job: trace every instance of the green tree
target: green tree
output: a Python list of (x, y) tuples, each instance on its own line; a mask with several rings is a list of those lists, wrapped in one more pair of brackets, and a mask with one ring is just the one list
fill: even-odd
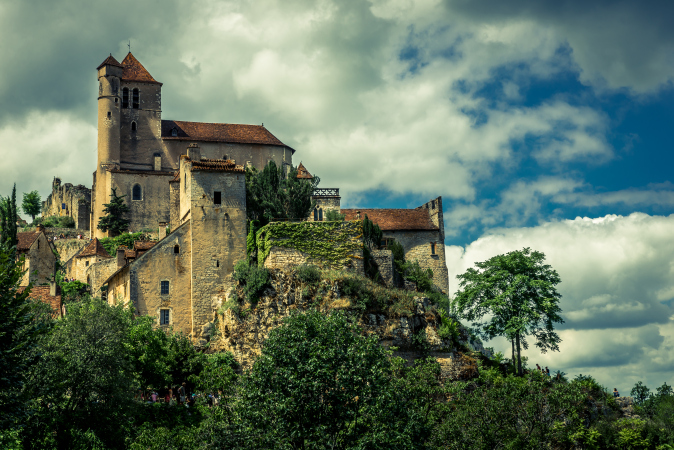
[(371, 250), (380, 248), (382, 239), (383, 233), (379, 226), (375, 224), (365, 215), (365, 217), (363, 220), (363, 243)]
[(35, 216), (39, 214), (42, 207), (40, 194), (36, 189), (28, 193), (24, 193), (23, 196), (22, 208), (24, 213), (31, 216), (32, 220), (35, 221)]
[(646, 400), (651, 396), (650, 391), (648, 387), (644, 385), (642, 381), (638, 381), (635, 385), (631, 390), (630, 394), (635, 400), (638, 405), (643, 405)]
[[(517, 357), (517, 371), (522, 376), (521, 348), (528, 348), (526, 337), (532, 334), (536, 341), (536, 345), (543, 353), (548, 350), (559, 351), (558, 344), (561, 340), (554, 330), (554, 324), (564, 322), (560, 315), (559, 301), (561, 296), (556, 289), (561, 280), (556, 271), (549, 265), (544, 264), (545, 257), (543, 253), (526, 248), (496, 256), (486, 261), (476, 263), (477, 269), (471, 268), (457, 277), (460, 281), (460, 289), (455, 296), (454, 303), (458, 316), (473, 321), (475, 326), (487, 340), (497, 336), (505, 336), (509, 339), (513, 340)], [(488, 321), (480, 323), (480, 319), (488, 315)]]
[(14, 184), (11, 196), (6, 198), (0, 197), (0, 218), (1, 222), (0, 230), (1, 238), (0, 242), (4, 243), (11, 248), (17, 246), (17, 227), (16, 223), (18, 219), (16, 200), (16, 185)]
[(130, 222), (126, 217), (130, 210), (129, 206), (124, 202), (124, 198), (127, 195), (118, 196), (116, 193), (116, 188), (112, 188), (112, 198), (109, 204), (104, 204), (104, 210), (105, 216), (99, 218), (98, 230), (99, 229), (105, 232), (109, 231), (114, 235), (118, 235), (128, 230)]

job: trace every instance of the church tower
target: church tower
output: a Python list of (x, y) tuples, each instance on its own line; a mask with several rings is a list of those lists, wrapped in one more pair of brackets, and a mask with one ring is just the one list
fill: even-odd
[(98, 108), (98, 168), (118, 166), (120, 161), (120, 109), (121, 105), (120, 90), (123, 68), (121, 64), (110, 55), (97, 69), (99, 85)]

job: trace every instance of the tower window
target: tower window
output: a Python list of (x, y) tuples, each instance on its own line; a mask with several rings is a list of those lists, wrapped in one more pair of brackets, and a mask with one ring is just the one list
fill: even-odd
[(85, 267), (88, 267), (89, 265), (89, 261), (86, 261), (85, 263)]
[(219, 191), (215, 191), (214, 194), (214, 204), (219, 205), (221, 204), (221, 192)]
[(140, 185), (139, 184), (135, 184), (133, 187), (132, 192), (132, 199), (135, 200), (142, 200), (142, 190)]
[(132, 93), (133, 97), (133, 109), (139, 109), (139, 92), (138, 88), (134, 88)]
[(169, 325), (170, 314), (170, 310), (166, 309), (161, 309), (160, 312), (160, 325)]
[(107, 115), (108, 119), (111, 119), (111, 112), (109, 111), (108, 110)]
[(165, 281), (161, 281), (161, 295), (168, 295), (169, 293), (169, 281), (163, 280)]
[(129, 108), (129, 93), (128, 88), (123, 88), (122, 93), (122, 108)]
[(430, 244), (431, 246), (431, 255), (436, 255), (436, 243), (432, 243)]
[(171, 132), (171, 136), (173, 137), (177, 137), (178, 136), (178, 132), (176, 127), (172, 128)]
[(174, 254), (179, 254), (179, 245), (175, 245), (174, 248)]
[(132, 121), (131, 125), (131, 129), (132, 131), (136, 131), (137, 129), (137, 125), (135, 121)]

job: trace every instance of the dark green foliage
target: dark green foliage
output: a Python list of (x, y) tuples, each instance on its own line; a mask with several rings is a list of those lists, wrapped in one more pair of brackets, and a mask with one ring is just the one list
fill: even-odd
[(454, 344), (458, 345), (460, 335), (459, 330), (460, 323), (450, 316), (443, 308), (439, 309), (439, 313), (441, 317), (441, 324), (437, 332), (439, 337), (444, 340), (447, 339), (451, 339)]
[(263, 292), (269, 285), (269, 271), (265, 268), (261, 268), (254, 264), (249, 264), (248, 261), (240, 261), (235, 264), (233, 276), (238, 282), (244, 286), (244, 290), (246, 294), (246, 300), (252, 303), (256, 303), (259, 299)]
[(256, 220), (249, 220), (247, 224), (248, 226), (248, 231), (246, 243), (247, 256), (250, 262), (257, 262), (257, 247), (256, 236), (259, 229), (259, 222)]
[(59, 283), (61, 290), (61, 294), (63, 304), (80, 300), (83, 296), (87, 294), (89, 289), (89, 285), (76, 280), (68, 282), (63, 282)]
[(363, 243), (371, 250), (380, 248), (383, 234), (379, 226), (375, 224), (365, 215), (365, 218), (363, 220)]
[(0, 243), (4, 243), (10, 249), (17, 245), (17, 227), (16, 223), (18, 219), (16, 200), (16, 185), (14, 185), (11, 196), (6, 198), (0, 196)]
[(368, 246), (363, 246), (363, 258), (364, 272), (366, 276), (376, 282), (383, 284), (383, 280), (379, 271), (379, 267), (374, 259), (370, 250)]
[(41, 210), (42, 206), (40, 194), (36, 189), (28, 193), (23, 193), (22, 209), (25, 214), (30, 215), (33, 221), (35, 220), (35, 216), (39, 214)]
[[(522, 375), (521, 348), (527, 348), (526, 336), (533, 335), (536, 341), (536, 346), (543, 352), (549, 350), (558, 351), (559, 336), (554, 331), (554, 324), (564, 322), (560, 315), (561, 309), (558, 304), (561, 297), (555, 287), (561, 280), (558, 274), (551, 266), (544, 264), (545, 257), (543, 253), (526, 248), (503, 255), (498, 255), (484, 262), (475, 263), (478, 269), (472, 268), (457, 277), (460, 281), (461, 290), (457, 292), (455, 300), (456, 309), (459, 316), (473, 322), (473, 326), (487, 339), (502, 335), (515, 342), (518, 365), (518, 373)], [(488, 322), (478, 322), (485, 316), (489, 317)]]
[(404, 278), (404, 273), (403, 266), (405, 263), (405, 254), (404, 249), (398, 241), (394, 240), (388, 245), (388, 249), (392, 252), (393, 261), (394, 277), (394, 281), (397, 286), (402, 286)]
[(328, 221), (344, 221), (345, 219), (345, 214), (341, 214), (338, 210), (331, 209), (327, 209), (325, 213), (325, 220)]
[(376, 299), (372, 292), (367, 287), (363, 279), (353, 277), (343, 278), (341, 285), (341, 294), (348, 296), (356, 307), (364, 310), (376, 306)]
[(637, 405), (643, 405), (646, 400), (650, 397), (650, 389), (644, 385), (642, 381), (638, 381), (635, 385), (631, 390), (630, 395), (634, 398)]
[(105, 232), (110, 231), (114, 235), (118, 235), (128, 230), (130, 222), (126, 217), (130, 210), (129, 206), (124, 202), (124, 198), (127, 195), (118, 196), (116, 193), (116, 188), (113, 188), (110, 203), (104, 205), (104, 211), (105, 216), (99, 218), (98, 229), (99, 229)]
[(51, 228), (75, 228), (75, 222), (73, 218), (69, 216), (50, 216), (43, 219), (41, 223), (44, 227)]
[(270, 161), (261, 172), (253, 168), (246, 168), (246, 209), (249, 220), (257, 220), (262, 227), (274, 219), (306, 219), (315, 206), (315, 202), (311, 200), (313, 192), (321, 180), (317, 176), (312, 179), (297, 179), (297, 169), (293, 168), (287, 175), (283, 174), (281, 168), (277, 167), (274, 161)]
[(405, 262), (400, 266), (404, 279), (416, 284), (417, 291), (422, 292), (432, 292), (433, 288), (432, 280), (433, 276), (433, 271), (429, 268), (425, 269), (421, 267), (417, 260), (410, 262)]
[(39, 336), (47, 331), (51, 322), (48, 315), (40, 314), (39, 306), (44, 304), (35, 304), (28, 299), (30, 287), (19, 294), (18, 287), (23, 275), (21, 268), (22, 262), (16, 263), (14, 253), (4, 244), (0, 244), (0, 430), (4, 429), (16, 421), (25, 419), (27, 413), (26, 402), (27, 398), (23, 394), (22, 388), (28, 371), (35, 362), (36, 352), (36, 346)]
[(302, 264), (296, 268), (297, 276), (302, 282), (310, 284), (314, 284), (320, 281), (321, 277), (320, 270), (315, 266), (306, 264)]
[(122, 245), (132, 250), (135, 241), (141, 240), (145, 240), (145, 234), (141, 232), (137, 232), (135, 233), (123, 233), (118, 236), (114, 237), (109, 237), (100, 239), (101, 244), (109, 255), (115, 256), (118, 247)]

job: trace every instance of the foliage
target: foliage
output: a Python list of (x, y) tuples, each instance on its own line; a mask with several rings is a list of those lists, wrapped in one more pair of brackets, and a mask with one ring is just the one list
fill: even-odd
[(244, 286), (244, 290), (246, 294), (246, 300), (252, 303), (256, 303), (258, 301), (264, 290), (269, 284), (269, 273), (267, 269), (258, 266), (254, 264), (249, 264), (248, 261), (243, 260), (236, 263), (234, 269), (233, 278)]
[(460, 336), (459, 329), (459, 322), (449, 316), (447, 312), (443, 309), (439, 309), (439, 313), (441, 317), (441, 324), (437, 332), (439, 337), (444, 340), (447, 339), (451, 339), (457, 345)]
[(98, 229), (99, 229), (105, 232), (110, 231), (114, 235), (118, 235), (128, 230), (130, 222), (126, 217), (130, 210), (129, 206), (124, 202), (124, 198), (127, 195), (118, 196), (116, 192), (116, 188), (113, 188), (110, 203), (104, 204), (104, 211), (105, 216), (99, 218)]
[(424, 269), (420, 265), (416, 260), (412, 262), (404, 262), (400, 267), (405, 280), (415, 283), (418, 292), (432, 292), (433, 288), (432, 279), (434, 275), (432, 269), (428, 268)]
[[(560, 315), (561, 309), (558, 304), (561, 296), (554, 287), (561, 281), (559, 275), (551, 266), (544, 264), (545, 257), (543, 253), (526, 248), (493, 257), (485, 262), (476, 263), (478, 269), (471, 268), (459, 276), (461, 290), (457, 293), (454, 303), (460, 317), (474, 322), (473, 326), (477, 327), (484, 336), (490, 339), (496, 336), (503, 335), (515, 341), (518, 364), (518, 373), (522, 375), (521, 347), (527, 348), (526, 336), (533, 335), (542, 353), (548, 350), (558, 351), (559, 336), (554, 331), (554, 324), (564, 322)], [(486, 322), (479, 322), (486, 314), (490, 319)]]
[(50, 216), (42, 219), (41, 223), (44, 227), (49, 228), (75, 228), (75, 222), (73, 218), (69, 216)]
[(220, 392), (229, 395), (233, 394), (233, 390), (237, 377), (235, 371), (238, 366), (232, 354), (228, 353), (218, 353), (205, 355), (205, 360), (203, 364), (203, 369), (198, 373), (191, 375), (190, 379), (198, 390), (203, 392), (214, 393)]
[(358, 254), (362, 248), (358, 239), (362, 234), (361, 222), (274, 222), (266, 225), (257, 232), (258, 263), (261, 267), (269, 254), (272, 246), (287, 248), (292, 248), (307, 254), (312, 258), (316, 260), (324, 261), (326, 265), (339, 269), (348, 267), (352, 265), (351, 258), (360, 258)]
[(642, 381), (638, 381), (632, 389), (631, 388), (630, 396), (634, 397), (635, 401), (637, 405), (643, 405), (650, 395), (650, 389), (644, 385)]
[(89, 290), (89, 285), (85, 283), (81, 282), (77, 280), (72, 281), (59, 283), (61, 290), (61, 294), (62, 302), (66, 304), (71, 302), (80, 300)]
[(37, 338), (42, 334), (46, 332), (50, 324), (50, 320), (40, 315), (39, 305), (35, 304), (28, 298), (31, 286), (19, 293), (19, 285), (23, 276), (21, 268), (22, 261), (16, 262), (13, 252), (4, 244), (0, 244), (0, 312), (0, 375), (0, 429), (4, 429), (15, 421), (26, 417), (26, 400), (22, 391), (26, 373), (35, 362), (36, 354), (35, 350)]
[(36, 189), (32, 191), (27, 193), (23, 193), (22, 209), (25, 214), (30, 215), (33, 221), (35, 220), (35, 216), (39, 214), (42, 208), (41, 198), (39, 193)]
[(306, 264), (302, 264), (296, 268), (297, 276), (303, 283), (314, 284), (320, 281), (321, 277), (320, 270), (315, 266)]
[(393, 261), (394, 261), (393, 267), (397, 277), (398, 281), (404, 280), (403, 279), (404, 272), (403, 267), (405, 263), (405, 254), (404, 249), (400, 243), (396, 240), (394, 240), (388, 245), (388, 249), (392, 252)]
[(379, 226), (375, 224), (366, 215), (362, 222), (363, 236), (363, 243), (371, 250), (380, 248), (383, 234)]
[(117, 248), (121, 245), (126, 247), (130, 249), (133, 248), (135, 241), (144, 240), (146, 239), (146, 235), (140, 231), (135, 233), (123, 233), (117, 236), (113, 237), (108, 237), (100, 239), (101, 244), (109, 255), (113, 256), (116, 254)]
[(338, 210), (332, 209), (327, 209), (325, 213), (325, 220), (328, 221), (344, 221), (345, 219), (345, 214), (341, 214)]
[(254, 168), (246, 168), (246, 209), (249, 220), (257, 220), (263, 226), (275, 219), (305, 219), (315, 207), (315, 202), (311, 199), (314, 190), (320, 182), (320, 177), (315, 177), (311, 179), (297, 179), (297, 168), (291, 169), (287, 176), (283, 174), (281, 168), (277, 167), (274, 161), (270, 161), (261, 172)]
[(256, 236), (259, 229), (259, 222), (256, 220), (249, 220), (248, 223), (248, 232), (246, 242), (246, 251), (249, 261), (257, 261), (257, 249)]
[(16, 223), (18, 219), (16, 200), (16, 185), (14, 184), (11, 196), (5, 198), (0, 196), (0, 243), (4, 243), (10, 249), (17, 245), (17, 227)]

